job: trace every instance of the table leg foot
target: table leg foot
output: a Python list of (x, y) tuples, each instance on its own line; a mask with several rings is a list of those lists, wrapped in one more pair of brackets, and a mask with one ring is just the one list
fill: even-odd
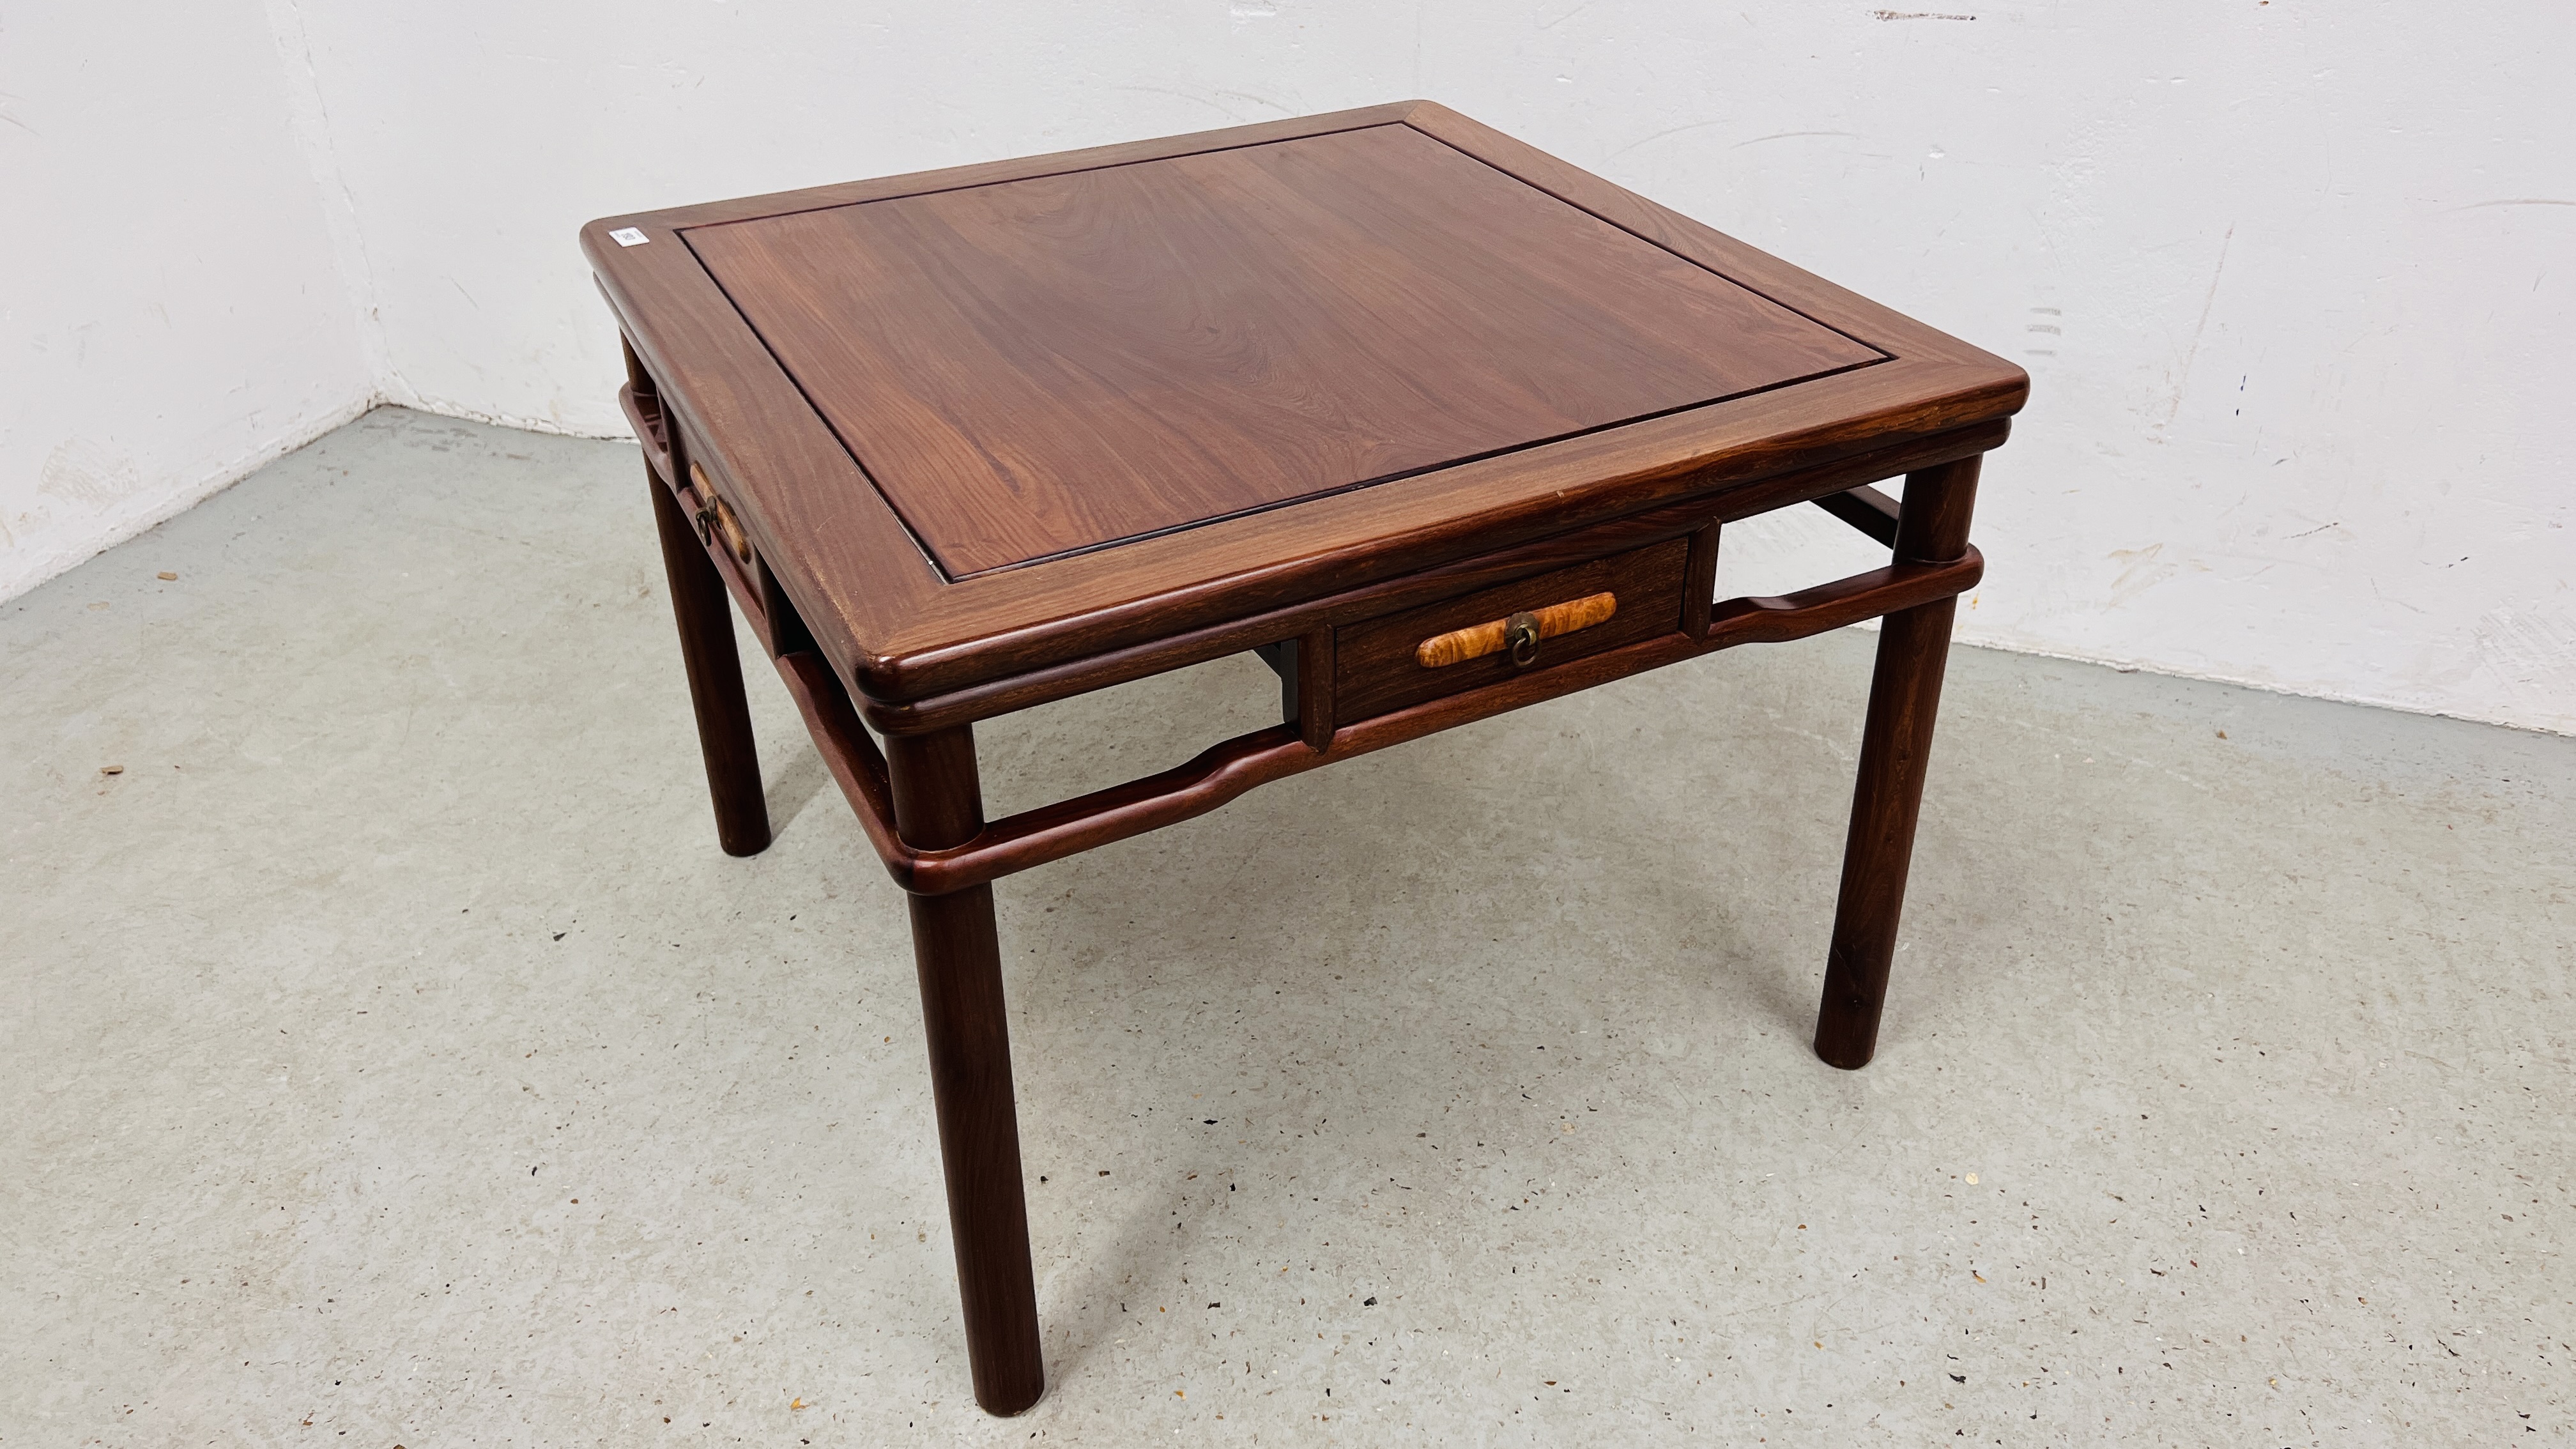
[(1883, 624), (1815, 1045), (1818, 1055), (1833, 1066), (1857, 1070), (1873, 1057), (1889, 978), (1954, 605), (1944, 600), (1889, 616)]
[[(1015, 1415), (1038, 1401), (1044, 1386), (1001, 970), (991, 887), (985, 885), (909, 901), (951, 1226), (974, 1391), (979, 1405), (995, 1415)], [(921, 735), (888, 737), (887, 755), (898, 830), (908, 844), (940, 849), (972, 838), (983, 826), (972, 731), (962, 726)]]
[(771, 833), (726, 588), (712, 561), (706, 555), (678, 501), (648, 467), (647, 476), (722, 849), (733, 856), (755, 855), (770, 845)]
[(1044, 1384), (1003, 994), (990, 886), (980, 886), (942, 896), (910, 898), (948, 1203), (974, 1391), (979, 1405), (997, 1415), (1013, 1415), (1037, 1402)]
[[(1864, 1067), (1874, 1055), (1896, 939), (1955, 610), (1955, 599), (1943, 599), (1886, 616), (1878, 647), (1815, 1046), (1822, 1060), (1846, 1070)], [(1964, 555), (1979, 460), (1971, 459), (1908, 476), (1895, 552), (1900, 561), (1942, 562)]]

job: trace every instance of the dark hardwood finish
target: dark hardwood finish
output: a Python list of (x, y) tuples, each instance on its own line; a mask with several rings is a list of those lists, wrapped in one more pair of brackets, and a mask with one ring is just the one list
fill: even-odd
[(1281, 715), (1283, 720), (1293, 723), (1302, 718), (1301, 687), (1303, 670), (1300, 664), (1301, 640), (1292, 638), (1257, 646), (1254, 652), (1279, 678), (1281, 685)]
[[(1984, 568), (1967, 535), (1980, 457), (2003, 442), (2028, 385), (2018, 368), (1432, 104), (1412, 103), (602, 220), (582, 240), (627, 345), (623, 405), (642, 443), (724, 849), (745, 854), (769, 841), (726, 594), (770, 653), (822, 757), (909, 904), (971, 1371), (983, 1407), (1015, 1414), (1044, 1393), (992, 882), (1206, 812), (1262, 784), (1716, 650), (1790, 640), (1884, 615), (1815, 1049), (1840, 1067), (1869, 1060), (1882, 1013), (1954, 606)], [(983, 816), (971, 726), (993, 716), (1251, 649), (1281, 674), (1282, 720), (1157, 774), (989, 822)], [(1887, 566), (1776, 597), (1712, 598), (1724, 524), (1811, 501), (1892, 550)], [(1902, 505), (1865, 485), (1905, 475)]]
[(757, 854), (770, 844), (771, 833), (725, 583), (693, 532), (689, 520), (663, 483), (649, 472), (647, 476), (721, 847), (735, 857)]
[[(855, 702), (869, 724), (883, 733), (908, 733), (986, 718), (1252, 649), (1271, 639), (1368, 617), (1555, 565), (1582, 560), (1705, 527), (1712, 504), (1693, 498), (1569, 534), (1545, 538), (1351, 590), (1210, 626), (1184, 629), (1151, 641), (909, 703), (890, 704), (861, 695)], [(1859, 479), (1896, 476), (1992, 449), (2007, 439), (2009, 424), (1999, 420), (1826, 464), (1788, 471), (1726, 493), (1714, 503), (1720, 520), (1733, 521), (1849, 488)], [(1714, 589), (1715, 557), (1711, 554), (1708, 588)]]
[(1617, 612), (1595, 626), (1540, 642), (1536, 663), (1543, 667), (1681, 630), (1686, 539), (1674, 539), (1636, 551), (1538, 575), (1339, 629), (1335, 642), (1335, 697), (1338, 718), (1348, 722), (1441, 695), (1486, 685), (1528, 670), (1504, 650), (1441, 666), (1427, 666), (1418, 659), (1418, 648), (1430, 637), (1606, 593), (1617, 596)]
[(1694, 639), (1705, 639), (1709, 626), (1722, 538), (1722, 523), (1713, 520), (1691, 533), (1685, 574), (1683, 604), (1683, 631)]
[(1892, 547), (1896, 540), (1900, 519), (1900, 508), (1896, 500), (1874, 488), (1866, 485), (1841, 492), (1823, 495), (1813, 500), (1821, 508), (1884, 545)]
[[(1581, 528), (1694, 495), (1722, 496), (1790, 471), (2000, 420), (2021, 406), (2028, 382), (2019, 369), (1430, 103), (1405, 105), (593, 222), (582, 242), (644, 368), (662, 384), (661, 407), (701, 439), (706, 460), (758, 552), (778, 574), (818, 647), (868, 704), (894, 705), (1021, 675)], [(689, 237), (720, 224), (1400, 124), (1887, 357), (1884, 362), (1055, 560), (947, 581), (841, 439), (690, 248)], [(609, 233), (630, 227), (648, 241), (623, 247)]]
[(691, 228), (685, 240), (945, 572), (960, 577), (1162, 533), (1883, 360), (1880, 354), (1406, 126), (1389, 125)]
[[(1954, 594), (1886, 615), (1880, 634), (1815, 1048), (1821, 1058), (1838, 1067), (1856, 1070), (1874, 1057), (1955, 611)], [(1980, 462), (1972, 459), (1908, 476), (1894, 548), (1897, 565), (1937, 565), (1970, 554), (1967, 538)]]
[(619, 389), (618, 398), (653, 469), (666, 478), (676, 479), (679, 475), (671, 460), (670, 426), (660, 401), (656, 384), (630, 342), (621, 337), (621, 352), (628, 378), (627, 384)]
[(1336, 696), (1333, 682), (1336, 654), (1333, 632), (1318, 627), (1298, 639), (1298, 720), (1303, 740), (1314, 750), (1321, 751), (1329, 747), (1337, 712)]
[[(1013, 1415), (1036, 1403), (1044, 1387), (999, 951), (991, 887), (979, 885), (942, 895), (911, 895), (909, 904), (971, 1375), (977, 1402), (994, 1414)], [(896, 828), (910, 847), (933, 849), (963, 844), (984, 827), (971, 727), (889, 740), (887, 765)]]
[(1261, 784), (1709, 652), (1745, 644), (1787, 642), (1962, 592), (1982, 577), (1982, 559), (1973, 549), (1950, 564), (1877, 569), (1781, 597), (1738, 598), (1718, 606), (1702, 640), (1677, 633), (1513, 676), (1497, 684), (1452, 694), (1332, 729), (1321, 753), (1294, 728), (1285, 725), (1230, 739), (1177, 768), (993, 822), (967, 844), (933, 852), (912, 849), (896, 834), (884, 760), (828, 666), (816, 653), (790, 654), (775, 661), (823, 756), (897, 885), (919, 894), (957, 891), (1206, 813)]

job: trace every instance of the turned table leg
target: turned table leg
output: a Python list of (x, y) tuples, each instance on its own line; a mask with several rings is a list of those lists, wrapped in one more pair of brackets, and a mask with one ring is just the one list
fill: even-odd
[(726, 588), (674, 494), (647, 467), (647, 476), (722, 849), (734, 857), (757, 854), (769, 845), (771, 835)]
[[(1038, 1401), (1044, 1387), (992, 887), (980, 885), (938, 896), (908, 896), (974, 1396), (984, 1409), (998, 1415), (1016, 1414)], [(930, 850), (972, 839), (983, 824), (971, 727), (959, 726), (916, 736), (890, 736), (885, 743), (898, 831), (906, 844)]]
[[(1953, 620), (1956, 599), (1946, 598), (1885, 616), (1880, 634), (1815, 1046), (1820, 1057), (1837, 1068), (1856, 1069), (1867, 1064), (1874, 1054), (1894, 949)], [(1894, 552), (1896, 562), (1945, 563), (1965, 555), (1980, 459), (1972, 458), (1907, 476)]]

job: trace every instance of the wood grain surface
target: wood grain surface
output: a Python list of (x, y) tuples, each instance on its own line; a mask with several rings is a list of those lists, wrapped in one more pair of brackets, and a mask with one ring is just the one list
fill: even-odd
[[(582, 247), (633, 354), (671, 448), (705, 462), (786, 606), (871, 718), (891, 722), (913, 702), (945, 697), (940, 713), (978, 718), (1002, 698), (1077, 690), (1106, 672), (1151, 672), (1182, 638), (1197, 650), (1246, 622), (1264, 621), (1234, 649), (1300, 631), (1313, 603), (1700, 498), (1724, 520), (1997, 446), (2027, 393), (2027, 376), (2008, 363), (1431, 102), (1406, 103), (598, 219), (582, 228)], [(1887, 361), (1105, 548), (956, 579), (946, 576), (688, 245), (692, 228), (1216, 153), (1392, 125), (1420, 132), (1604, 223), (1886, 354)], [(621, 247), (608, 233), (630, 226), (650, 244)]]
[(1883, 355), (1405, 125), (1382, 126), (694, 228), (686, 241), (946, 573), (959, 578), (1188, 527), (1883, 360)]

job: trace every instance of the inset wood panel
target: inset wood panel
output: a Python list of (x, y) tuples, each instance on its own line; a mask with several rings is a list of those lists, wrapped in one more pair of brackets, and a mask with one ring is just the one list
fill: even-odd
[(1381, 126), (694, 227), (686, 241), (949, 578), (962, 577), (1148, 537), (1879, 361), (1884, 356), (1406, 125)]

